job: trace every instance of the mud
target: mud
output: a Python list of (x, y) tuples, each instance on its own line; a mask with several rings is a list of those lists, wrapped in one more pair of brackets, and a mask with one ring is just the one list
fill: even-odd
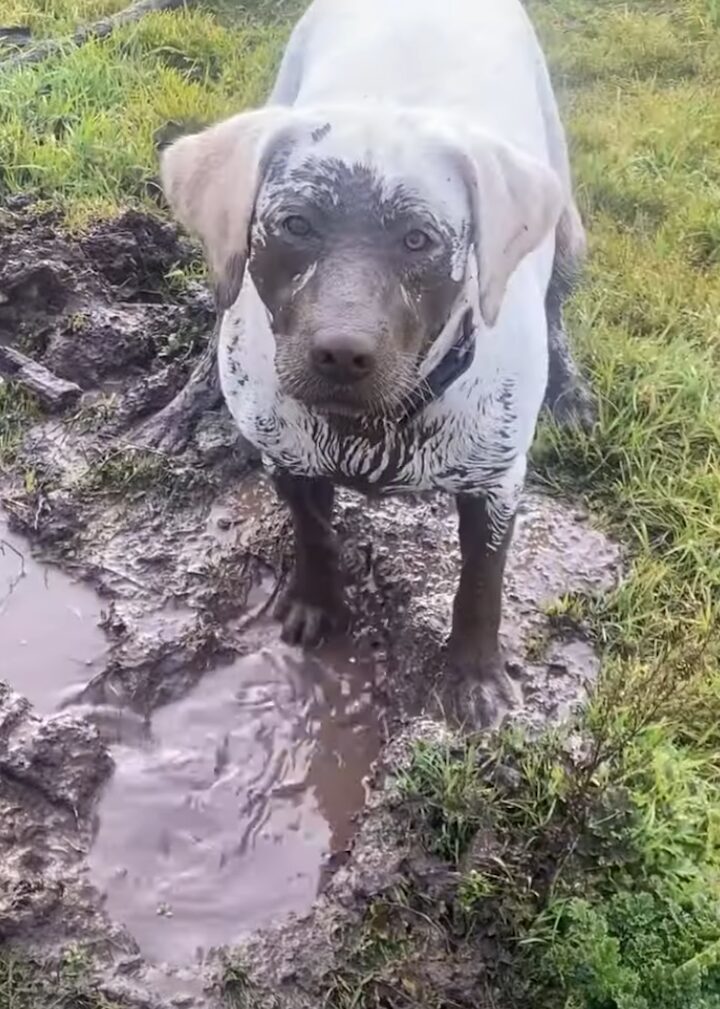
[[(400, 878), (407, 843), (387, 802), (382, 780), (408, 739), (443, 734), (444, 647), (459, 564), (453, 503), (441, 497), (366, 502), (346, 492), (339, 495), (336, 524), (353, 623), (346, 639), (310, 657), (283, 646), (269, 612), (291, 566), (288, 517), (222, 410), (204, 417), (185, 452), (175, 460), (139, 450), (134, 440), (139, 420), (161, 407), (182, 380), (208, 333), (210, 300), (190, 282), (174, 290), (166, 278), (194, 255), (167, 225), (132, 214), (77, 241), (59, 237), (53, 221), (33, 221), (11, 207), (8, 256), (0, 268), (0, 339), (15, 343), (86, 388), (80, 411), (60, 419), (41, 416), (31, 423), (0, 483), (9, 541), (22, 555), (25, 578), (14, 550), (0, 555), (0, 588), (11, 582), (0, 624), (1, 676), (11, 684), (0, 696), (0, 938), (50, 955), (74, 942), (91, 945), (103, 991), (129, 1005), (218, 1005), (210, 987), (214, 947), (240, 944), (270, 989), (289, 993), (273, 1005), (314, 1005), (296, 977), (314, 977), (334, 963), (338, 929), (353, 923), (367, 899)], [(576, 507), (528, 492), (509, 559), (503, 639), (508, 661), (525, 703), (512, 717), (534, 729), (567, 718), (597, 674), (598, 661), (580, 626), (560, 633), (546, 615), (547, 606), (570, 592), (595, 594), (611, 588), (620, 573), (620, 551)], [(38, 476), (30, 488), (23, 477), (29, 468)]]
[[(24, 208), (21, 198), (0, 210), (3, 256), (0, 265), (0, 342), (14, 345), (31, 354), (55, 374), (78, 383), (87, 393), (97, 389), (126, 390), (138, 382), (147, 383), (148, 372), (163, 371), (171, 362), (184, 359), (196, 342), (201, 343), (212, 326), (212, 300), (202, 285), (188, 281), (173, 287), (174, 272), (195, 262), (196, 253), (169, 224), (131, 211), (111, 224), (98, 226), (76, 241), (62, 235), (58, 218), (50, 212), (39, 218)], [(152, 407), (158, 409), (178, 390), (178, 380), (157, 393)]]
[(340, 675), (338, 661), (303, 660), (276, 647), (255, 653), (207, 676), (186, 697), (159, 710), (152, 719), (151, 737), (144, 747), (113, 747), (116, 770), (98, 809), (99, 830), (90, 858), (91, 879), (107, 896), (107, 910), (132, 933), (149, 959), (188, 965), (212, 948), (234, 943), (261, 926), (308, 909), (317, 896), (327, 858), (347, 849), (353, 830), (353, 817), (362, 809), (365, 797), (363, 781), (380, 749), (382, 709), (373, 703), (370, 673), (351, 665)]
[(0, 642), (2, 677), (13, 683), (40, 713), (46, 714), (60, 707), (67, 694), (81, 686), (103, 666), (108, 643), (99, 625), (102, 619), (101, 602), (92, 590), (54, 568), (39, 563), (32, 555), (28, 541), (9, 532), (5, 521), (0, 516)]

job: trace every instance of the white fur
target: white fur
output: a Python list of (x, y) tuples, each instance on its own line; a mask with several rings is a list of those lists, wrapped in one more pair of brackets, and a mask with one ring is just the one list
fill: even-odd
[[(448, 347), (461, 308), (470, 303), (478, 326), (473, 366), (406, 428), (388, 422), (382, 459), (363, 436), (338, 441), (322, 416), (281, 393), (274, 363), (275, 341), (265, 309), (247, 271), (236, 303), (227, 311), (221, 328), (220, 375), (227, 402), (243, 434), (276, 462), (298, 473), (365, 479), (388, 491), (402, 489), (486, 493), (491, 501), (498, 538), (514, 511), (525, 474), (526, 460), (547, 380), (547, 333), (544, 300), (551, 273), (558, 216), (574, 219), (565, 141), (542, 52), (519, 0), (315, 0), (291, 36), (270, 101), (267, 130), (332, 123), (332, 129), (317, 143), (316, 154), (373, 164), (391, 188), (401, 179), (456, 225), (474, 218), (477, 261), (453, 263), (454, 274), (467, 278), (457, 311), (426, 361), (426, 371)], [(257, 113), (238, 119), (234, 134), (228, 124), (215, 128), (219, 141), (205, 140), (212, 171), (244, 143), (242, 178), (230, 168), (218, 173), (210, 209), (196, 197), (174, 201), (179, 216), (205, 240), (213, 267), (220, 273), (237, 229), (229, 219), (229, 202), (243, 202), (246, 225), (250, 217), (262, 147)], [(443, 143), (456, 146), (476, 169), (470, 191), (448, 167)], [(191, 158), (192, 137), (179, 157), (170, 152), (163, 169), (166, 191), (182, 191), (183, 157)], [(390, 484), (384, 470), (399, 443), (409, 448), (403, 465)], [(248, 168), (246, 119), (255, 140), (253, 166)], [(272, 190), (260, 191), (260, 202), (273, 200)]]

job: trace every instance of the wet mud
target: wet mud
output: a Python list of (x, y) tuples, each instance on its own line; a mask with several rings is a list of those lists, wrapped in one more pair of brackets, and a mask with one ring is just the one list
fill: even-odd
[(108, 642), (99, 625), (102, 620), (102, 603), (92, 589), (55, 568), (38, 562), (33, 556), (28, 540), (11, 533), (0, 516), (0, 629), (2, 677), (13, 684), (32, 704), (39, 713), (47, 714), (59, 708), (63, 701), (103, 667)]
[[(353, 623), (346, 638), (309, 655), (282, 645), (270, 612), (292, 564), (287, 515), (222, 410), (204, 417), (183, 455), (171, 459), (138, 449), (134, 434), (145, 416), (163, 406), (192, 363), (211, 326), (210, 301), (200, 285), (172, 289), (167, 278), (194, 254), (166, 224), (132, 214), (77, 241), (59, 237), (54, 222), (32, 220), (10, 208), (9, 255), (0, 268), (0, 337), (84, 388), (80, 406), (61, 417), (40, 414), (26, 427), (13, 462), (1, 472), (0, 582), (0, 792), (0, 941), (53, 955), (71, 943), (90, 943), (107, 994), (138, 1006), (217, 1006), (211, 984), (217, 948), (240, 944), (279, 986), (294, 960), (317, 972), (332, 963), (335, 933), (373, 893), (392, 883), (404, 856), (403, 839), (384, 798), (383, 778), (408, 740), (443, 733), (444, 648), (459, 565), (454, 506), (443, 496), (367, 501), (341, 492), (335, 520)], [(614, 586), (621, 569), (620, 551), (575, 506), (527, 492), (509, 559), (503, 643), (524, 706), (511, 716), (534, 729), (567, 718), (597, 674), (598, 660), (580, 627), (557, 628), (546, 609), (568, 593), (600, 593)], [(278, 1005), (313, 1005), (294, 995)], [(188, 325), (194, 334), (177, 350)]]
[(305, 912), (316, 899), (328, 858), (348, 848), (355, 819), (365, 800), (363, 781), (380, 749), (382, 709), (373, 704), (372, 684), (363, 668), (349, 666), (344, 675), (338, 672), (337, 655), (326, 664), (321, 658), (304, 659), (276, 647), (257, 652), (207, 675), (186, 697), (162, 708), (154, 715), (146, 745), (112, 747), (116, 769), (99, 806), (99, 831), (89, 859), (91, 879), (107, 896), (107, 912), (125, 925), (151, 960), (190, 965), (212, 948), (237, 942), (254, 930), (294, 912)]
[(179, 270), (194, 263), (197, 254), (172, 228), (158, 219), (130, 211), (112, 224), (98, 226), (77, 239), (64, 237), (57, 215), (49, 212), (39, 218), (25, 209), (21, 197), (0, 209), (0, 230), (3, 252), (0, 262), (0, 342), (24, 351), (59, 377), (79, 384), (90, 403), (97, 392), (127, 393), (123, 411), (109, 427), (117, 432), (166, 403), (179, 389), (189, 367), (189, 355), (206, 340), (212, 328), (212, 300), (202, 283), (172, 280)]

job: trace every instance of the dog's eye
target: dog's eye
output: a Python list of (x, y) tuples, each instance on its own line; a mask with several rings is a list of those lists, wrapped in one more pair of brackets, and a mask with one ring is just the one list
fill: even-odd
[(409, 251), (414, 253), (424, 251), (432, 244), (432, 240), (427, 233), (419, 229), (412, 229), (405, 234), (404, 241), (405, 248)]
[(311, 233), (312, 227), (309, 221), (301, 215), (290, 215), (283, 222), (283, 227), (287, 232), (296, 237), (306, 237)]

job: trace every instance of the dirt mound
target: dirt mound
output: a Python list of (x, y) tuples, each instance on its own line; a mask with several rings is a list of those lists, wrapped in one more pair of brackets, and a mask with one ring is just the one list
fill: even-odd
[(101, 223), (80, 239), (80, 247), (87, 258), (93, 263), (94, 269), (112, 285), (118, 297), (124, 301), (143, 301), (166, 300), (168, 291), (168, 275), (173, 271), (194, 262), (197, 258), (197, 253), (185, 238), (180, 237), (176, 228), (166, 221), (132, 210), (111, 221)]
[(77, 240), (63, 234), (56, 214), (35, 215), (29, 210), (5, 211), (0, 218), (0, 236), (5, 254), (0, 265), (0, 341), (23, 350), (58, 375), (79, 383), (85, 391), (105, 387), (110, 380), (125, 387), (138, 377), (178, 359), (187, 360), (206, 340), (213, 324), (213, 304), (202, 284), (187, 281), (184, 271), (196, 264), (196, 251), (172, 226), (133, 210), (115, 220), (99, 224)]

